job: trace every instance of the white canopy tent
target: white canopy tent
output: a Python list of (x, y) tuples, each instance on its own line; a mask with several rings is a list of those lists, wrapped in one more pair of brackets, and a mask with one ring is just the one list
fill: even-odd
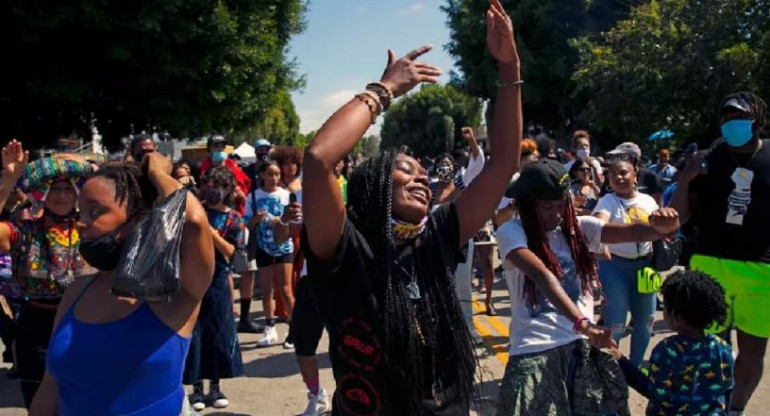
[(256, 163), (256, 157), (255, 148), (248, 143), (244, 142), (233, 151), (233, 153), (239, 156), (242, 161), (249, 163)]

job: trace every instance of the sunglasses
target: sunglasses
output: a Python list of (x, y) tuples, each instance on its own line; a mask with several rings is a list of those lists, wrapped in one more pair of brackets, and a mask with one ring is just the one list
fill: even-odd
[(578, 171), (581, 172), (590, 172), (591, 170), (591, 168), (579, 168)]

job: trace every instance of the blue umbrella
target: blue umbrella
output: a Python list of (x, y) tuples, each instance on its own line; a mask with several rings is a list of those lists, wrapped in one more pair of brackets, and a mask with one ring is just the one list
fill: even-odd
[(649, 138), (648, 141), (653, 142), (653, 141), (664, 140), (672, 138), (675, 134), (671, 130), (665, 129), (653, 133)]

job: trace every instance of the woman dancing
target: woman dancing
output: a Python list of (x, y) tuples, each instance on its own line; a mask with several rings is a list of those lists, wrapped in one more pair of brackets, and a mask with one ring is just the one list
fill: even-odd
[(492, 158), (482, 172), (456, 200), (430, 212), (431, 193), (425, 171), (411, 155), (389, 150), (357, 167), (349, 180), (347, 212), (333, 171), (337, 163), (356, 145), (378, 114), (390, 104), (391, 98), (401, 96), (422, 82), (437, 83), (440, 70), (416, 60), (432, 48), (423, 46), (397, 61), (392, 50), (383, 77), (336, 112), (323, 126), (307, 150), (304, 166), (305, 239), (311, 286), (330, 337), (330, 355), (337, 385), (333, 401), (333, 414), (428, 415), (468, 415), (476, 368), (472, 341), (454, 291), (454, 269), (458, 261), (457, 251), (479, 230), (495, 208), (517, 166), (522, 131), (520, 65), (514, 40), (512, 24), (498, 0), (492, 0), (487, 15), (487, 45), (499, 64), (499, 83), (492, 136)]

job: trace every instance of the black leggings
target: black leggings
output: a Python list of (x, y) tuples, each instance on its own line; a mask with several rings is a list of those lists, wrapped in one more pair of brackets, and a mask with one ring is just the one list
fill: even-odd
[[(43, 308), (24, 302), (21, 307), (17, 325), (16, 356), (22, 393), (25, 405), (29, 409), (33, 399), (42, 381), (46, 368), (46, 355), (55, 319), (56, 310), (52, 308)], [(54, 308), (58, 301), (45, 302)]]
[(295, 353), (297, 356), (312, 357), (316, 355), (316, 351), (320, 340), (322, 336), (324, 327), (310, 288), (310, 283), (307, 276), (300, 278), (295, 290), (295, 303), (292, 315), (289, 331), (287, 338), (293, 342), (295, 347)]

